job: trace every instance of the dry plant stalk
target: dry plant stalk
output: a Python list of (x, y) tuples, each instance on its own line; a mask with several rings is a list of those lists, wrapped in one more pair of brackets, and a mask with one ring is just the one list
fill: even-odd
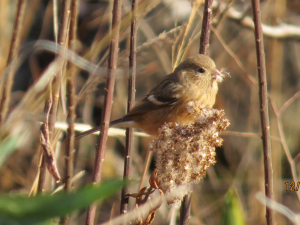
[(9, 70), (8, 74), (4, 77), (3, 85), (1, 87), (2, 91), (1, 89), (2, 94), (0, 94), (1, 99), (0, 100), (0, 125), (3, 125), (6, 119), (9, 107), (11, 95), (10, 94), (12, 88), (13, 82), (13, 78), (15, 71), (15, 67), (14, 63), (13, 63), (17, 56), (20, 46), (22, 31), (23, 24), (24, 18), (24, 14), (27, 2), (26, 0), (19, 0), (17, 5), (17, 9), (16, 16), (14, 24), (13, 32), (10, 45), (10, 49), (6, 65), (9, 66)]
[(224, 110), (219, 110), (201, 106), (191, 101), (186, 107), (187, 112), (195, 118), (194, 123), (184, 126), (174, 123), (167, 123), (160, 128), (158, 138), (153, 141), (150, 148), (156, 153), (156, 159), (157, 183), (160, 189), (165, 193), (169, 192), (179, 186), (184, 185), (186, 186), (186, 193), (170, 202), (168, 203), (179, 203), (185, 195), (191, 192), (190, 185), (198, 182), (205, 177), (206, 173), (208, 167), (215, 164), (215, 147), (219, 147), (222, 145), (223, 139), (219, 137), (219, 134), (229, 126), (229, 121), (225, 117)]
[[(138, 0), (132, 0), (132, 17), (131, 21), (130, 44), (129, 67), (128, 90), (128, 96), (127, 113), (133, 108), (135, 101), (135, 96), (136, 66), (136, 61), (137, 43), (136, 38), (137, 40), (137, 18), (136, 11)], [(129, 179), (130, 171), (131, 157), (131, 153), (133, 146), (133, 128), (126, 128), (126, 145), (124, 161), (124, 166), (123, 179), (125, 180)], [(128, 207), (129, 199), (127, 195), (128, 189), (127, 185), (125, 185), (122, 190), (121, 197), (121, 202), (120, 213), (123, 214), (128, 211)]]
[(210, 32), (211, 26), (212, 10), (212, 6), (213, 0), (205, 0), (204, 12), (203, 17), (202, 28), (200, 38), (200, 48), (199, 53), (202, 54), (208, 55), (209, 43)]
[[(212, 6), (213, 0), (205, 0), (205, 2), (203, 16), (202, 26), (200, 38), (200, 44), (199, 53), (201, 54), (208, 55), (209, 47), (209, 43), (211, 24), (212, 10)], [(183, 201), (182, 206), (180, 213), (180, 224), (183, 225), (187, 225), (189, 224), (190, 210), (191, 198), (191, 194), (190, 192), (189, 196), (186, 196)]]
[[(66, 80), (67, 98), (67, 105), (68, 109), (67, 116), (67, 121), (68, 125), (66, 141), (65, 156), (65, 183), (64, 187), (65, 191), (72, 191), (72, 181), (74, 162), (74, 157), (75, 135), (75, 122), (76, 114), (75, 109), (76, 105), (75, 90), (75, 69), (72, 68), (70, 62), (68, 62), (68, 66), (73, 72), (67, 76)], [(72, 0), (70, 8), (71, 12), (70, 19), (69, 39), (70, 49), (75, 51), (75, 46), (77, 26), (77, 22), (78, 10), (79, 0)], [(70, 216), (69, 214), (61, 219), (60, 224), (67, 225), (69, 224)]]
[[(270, 127), (268, 109), (268, 95), (267, 86), (266, 69), (265, 60), (264, 45), (262, 28), (261, 19), (260, 8), (260, 4), (259, 0), (252, 0), (253, 18), (255, 26), (255, 35), (256, 45), (257, 63), (259, 83), (259, 93), (260, 107), (261, 127), (262, 131), (263, 153), (264, 160), (265, 182), (265, 192), (266, 196), (272, 200), (274, 200), (273, 185), (273, 172), (272, 165), (271, 148), (270, 131)], [(268, 225), (272, 225), (275, 224), (275, 213), (273, 209), (266, 207), (266, 220)]]
[[(139, 192), (137, 193), (131, 194), (129, 194), (127, 195), (136, 199), (135, 207), (136, 205), (136, 210), (143, 206), (143, 205), (151, 203), (149, 200), (150, 195), (155, 191), (156, 187), (154, 189), (152, 184), (151, 187), (148, 188), (148, 187), (141, 188)], [(140, 216), (136, 217), (135, 219), (130, 222), (130, 224), (137, 225), (149, 225), (153, 222), (155, 215), (156, 210), (162, 205), (160, 204), (158, 204), (152, 207)], [(162, 190), (161, 192), (159, 189), (161, 196), (163, 196)], [(151, 182), (151, 181), (152, 175), (149, 181), (150, 184)]]
[[(115, 72), (117, 64), (118, 52), (119, 39), (119, 35), (121, 16), (121, 0), (114, 0), (113, 5), (112, 26), (111, 33), (111, 40), (109, 52), (108, 67), (106, 84), (105, 91), (106, 89), (104, 104), (104, 111), (102, 115), (101, 122), (101, 128), (100, 132), (101, 134), (99, 140), (99, 148), (97, 149), (94, 168), (93, 179), (93, 183), (98, 183), (101, 179), (101, 175), (104, 158), (106, 144), (107, 140), (110, 117), (112, 106), (113, 97), (115, 78)], [(85, 223), (86, 225), (94, 224), (94, 222), (96, 211), (96, 204), (92, 204), (87, 211), (87, 215)]]
[(201, 5), (202, 5), (202, 1), (200, 0), (196, 0), (193, 5), (192, 9), (191, 14), (187, 23), (186, 28), (184, 31), (183, 38), (178, 50), (176, 58), (174, 65), (174, 69), (175, 68), (179, 65), (182, 60), (184, 54), (188, 44), (190, 42), (190, 38), (191, 34), (194, 30), (193, 28), (195, 23), (196, 23), (195, 19), (197, 15), (197, 12)]
[[(59, 69), (57, 73), (51, 81), (52, 83), (50, 87), (52, 93), (46, 101), (44, 109), (44, 113), (46, 114), (46, 119), (44, 122), (45, 129), (48, 130), (46, 139), (53, 141), (56, 116), (58, 106), (58, 102), (60, 94), (60, 84), (62, 76), (64, 71), (63, 67), (65, 60), (61, 60), (60, 65), (59, 63), (58, 69)], [(71, 0), (67, 0), (62, 3), (62, 15), (60, 19), (61, 27), (59, 32), (59, 36), (58, 41), (60, 45), (64, 47), (61, 52), (62, 52), (66, 49), (67, 31), (69, 19), (69, 12)], [(40, 168), (39, 185), (38, 190), (41, 192), (45, 190), (46, 183), (45, 182), (46, 171), (43, 171), (45, 162), (46, 164), (48, 160), (43, 160)], [(60, 56), (57, 57), (60, 58)]]
[[(75, 122), (76, 114), (75, 109), (76, 105), (75, 92), (75, 87), (74, 80), (75, 82), (74, 74), (72, 73), (67, 76), (67, 96), (68, 102), (67, 100), (68, 112), (67, 119), (68, 127), (67, 132), (66, 155), (65, 162), (66, 160), (65, 183), (65, 189), (69, 191), (71, 190), (71, 181), (73, 174), (73, 154), (75, 142)], [(70, 49), (75, 50), (76, 33), (77, 27), (78, 2), (78, 0), (72, 0), (71, 5), (70, 28), (69, 33), (69, 37)], [(71, 67), (70, 63), (67, 64)]]

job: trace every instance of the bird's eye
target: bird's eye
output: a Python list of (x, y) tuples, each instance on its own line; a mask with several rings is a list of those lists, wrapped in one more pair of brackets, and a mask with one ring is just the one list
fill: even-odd
[(196, 71), (199, 73), (204, 73), (206, 71), (202, 68), (200, 68)]

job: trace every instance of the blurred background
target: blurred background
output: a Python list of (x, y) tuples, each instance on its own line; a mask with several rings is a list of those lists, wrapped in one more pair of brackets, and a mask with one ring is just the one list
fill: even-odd
[[(236, 0), (214, 1), (212, 27), (210, 42), (210, 55), (215, 61), (218, 69), (222, 68), (231, 75), (219, 87), (215, 108), (224, 110), (231, 124), (222, 136), (224, 143), (222, 147), (217, 149), (216, 164), (208, 170), (207, 177), (199, 184), (195, 185), (193, 193), (190, 224), (234, 224), (226, 221), (226, 210), (231, 209), (235, 210), (243, 217), (241, 224), (265, 224), (265, 207), (254, 196), (259, 192), (264, 192), (264, 172), (262, 150), (256, 56), (254, 32), (252, 28), (252, 10), (250, 1)], [(296, 0), (270, 0), (261, 2), (268, 84), (270, 102), (269, 108), (272, 142), (272, 152), (275, 200), (296, 213), (300, 212), (299, 195), (296, 191), (287, 190), (286, 183), (297, 182), (300, 166), (298, 154), (300, 146), (299, 136), (300, 128), (299, 110), (300, 70), (300, 2)], [(41, 98), (24, 98), (33, 88), (55, 56), (50, 51), (29, 49), (28, 44), (38, 40), (57, 41), (57, 19), (60, 1), (30, 0), (26, 7), (21, 40), (21, 49), (27, 51), (25, 58), (19, 61), (14, 80), (9, 113), (9, 122), (1, 134), (16, 136), (20, 139), (20, 143), (4, 162), (0, 170), (0, 193), (29, 193), (36, 184), (40, 153), (39, 128), (44, 116), (45, 90), (41, 91)], [(203, 11), (203, 1), (173, 0), (142, 0), (138, 15), (136, 99), (139, 99), (149, 92), (163, 77), (172, 71), (176, 63), (190, 56), (198, 54)], [(108, 34), (111, 22), (112, 1), (89, 1), (79, 0), (79, 8), (76, 53), (102, 69), (97, 73), (91, 73), (78, 69), (74, 73), (77, 97), (76, 114), (76, 122), (99, 126), (103, 109), (105, 80), (109, 42), (105, 41)], [(119, 53), (113, 107), (111, 118), (116, 119), (126, 114), (130, 24), (123, 23), (120, 33)], [(97, 140), (97, 136), (90, 135), (76, 142), (74, 175), (84, 171), (74, 183), (75, 188), (91, 183)], [(0, 62), (1, 86), (5, 85), (3, 80), (15, 16), (17, 1), (0, 0)], [(109, 136), (103, 170), (103, 179), (123, 176), (123, 162), (125, 137)], [(141, 179), (151, 138), (147, 137), (136, 137), (132, 160), (131, 178), (138, 181)], [(98, 223), (106, 221), (118, 213), (120, 196), (116, 196), (102, 202), (98, 210)], [(157, 212), (153, 224), (169, 224), (172, 208), (163, 204)], [(64, 132), (60, 132), (58, 142), (61, 150), (56, 153), (58, 168), (61, 173), (64, 169)], [(57, 122), (66, 122), (66, 110), (65, 87), (62, 87)], [(83, 224), (85, 214), (83, 210), (72, 216), (71, 224)], [(129, 14), (132, 2), (122, 0), (122, 18)], [(292, 224), (284, 215), (276, 213), (276, 224)], [(47, 191), (53, 190), (57, 187), (48, 175)], [(149, 167), (149, 175), (154, 170), (154, 158)], [(12, 114), (21, 104), (23, 109)], [(136, 192), (138, 187), (132, 187), (130, 192)], [(294, 178), (291, 168), (295, 168)]]

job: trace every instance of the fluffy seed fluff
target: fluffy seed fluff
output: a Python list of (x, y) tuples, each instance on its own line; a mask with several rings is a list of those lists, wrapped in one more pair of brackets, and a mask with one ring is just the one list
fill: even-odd
[(187, 104), (186, 108), (187, 112), (195, 118), (194, 123), (188, 125), (182, 126), (175, 123), (166, 123), (160, 128), (158, 138), (151, 143), (150, 147), (156, 154), (156, 160), (157, 182), (160, 188), (164, 193), (168, 192), (181, 185), (185, 185), (187, 187), (187, 191), (177, 198), (168, 203), (179, 203), (183, 197), (191, 191), (190, 184), (198, 182), (205, 177), (207, 168), (216, 163), (215, 158), (216, 153), (214, 148), (222, 145), (223, 139), (219, 137), (219, 134), (229, 126), (229, 121), (224, 118), (225, 114), (223, 110), (212, 109), (204, 106), (200, 106), (191, 101)]

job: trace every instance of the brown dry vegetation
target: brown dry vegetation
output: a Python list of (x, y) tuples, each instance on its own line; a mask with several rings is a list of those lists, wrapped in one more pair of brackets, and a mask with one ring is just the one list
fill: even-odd
[[(213, 19), (210, 43), (210, 54), (219, 69), (223, 68), (232, 75), (220, 84), (215, 109), (225, 109), (226, 118), (230, 119), (230, 127), (223, 133), (224, 145), (217, 149), (216, 164), (208, 169), (206, 178), (194, 187), (191, 209), (190, 224), (220, 224), (225, 195), (231, 187), (236, 191), (243, 215), (247, 224), (265, 224), (265, 206), (258, 201), (255, 196), (258, 192), (264, 192), (264, 172), (262, 152), (255, 43), (254, 33), (251, 27), (252, 13), (250, 1), (225, 0), (214, 1)], [(17, 148), (8, 155), (0, 169), (0, 193), (6, 194), (14, 192), (34, 195), (37, 191), (41, 151), (40, 136), (40, 122), (45, 120), (44, 106), (49, 92), (46, 87), (51, 75), (47, 74), (47, 68), (55, 71), (61, 68), (62, 59), (57, 64), (49, 66), (54, 57), (53, 53), (43, 49), (49, 47), (55, 50), (55, 44), (42, 43), (40, 48), (35, 50), (29, 44), (38, 40), (58, 41), (58, 9), (52, 5), (54, 1), (31, 0), (25, 7), (25, 13), (21, 22), (23, 26), (20, 35), (20, 51), (24, 56), (18, 59), (15, 54), (10, 61), (12, 67), (8, 67), (7, 62), (18, 1), (0, 0), (0, 99), (4, 98), (2, 90), (8, 87), (6, 76), (12, 71), (14, 76), (7, 117), (0, 122), (0, 141), (4, 142), (9, 137), (17, 141)], [(300, 191), (286, 191), (286, 182), (299, 182), (300, 167), (299, 156), (300, 144), (299, 140), (300, 126), (299, 112), (300, 108), (300, 5), (299, 1), (277, 0), (270, 0), (261, 2), (263, 28), (265, 33), (265, 46), (269, 99), (270, 130), (272, 141), (272, 153), (275, 201), (286, 206), (296, 213), (300, 211)], [(142, 97), (183, 59), (199, 53), (199, 40), (202, 22), (203, 4), (192, 11), (193, 1), (175, 1), (143, 0), (137, 13), (137, 62), (136, 99)], [(72, 48), (80, 56), (98, 67), (91, 65), (79, 58), (73, 58), (74, 63), (86, 66), (89, 71), (74, 68), (69, 65), (63, 70), (59, 88), (61, 95), (59, 99), (56, 122), (67, 122), (67, 104), (70, 99), (66, 88), (67, 77), (73, 76), (76, 96), (76, 123), (99, 125), (104, 102), (104, 93), (109, 44), (109, 32), (111, 21), (112, 1), (79, 1), (77, 38)], [(118, 61), (111, 119), (117, 119), (126, 113), (127, 103), (127, 92), (130, 21), (126, 20), (131, 8), (131, 2), (123, 0)], [(74, 157), (74, 175), (84, 171), (72, 184), (76, 188), (92, 182), (97, 137), (91, 135), (76, 142)], [(125, 137), (113, 134), (108, 138), (102, 174), (102, 179), (111, 178), (122, 178)], [(135, 137), (132, 154), (131, 179), (141, 181), (150, 141), (150, 137)], [(107, 221), (113, 216), (117, 216), (119, 211), (120, 197), (116, 195), (100, 204), (97, 210), (97, 223)], [(55, 159), (59, 173), (64, 177), (66, 140), (64, 132), (56, 128), (54, 135)], [(157, 211), (153, 224), (167, 224), (176, 215), (176, 211), (164, 204)], [(72, 215), (70, 224), (84, 224), (85, 212), (80, 212)], [(59, 187), (47, 173), (45, 184), (45, 190), (50, 192)], [(276, 224), (292, 224), (284, 215), (276, 213)], [(130, 187), (130, 192), (137, 192), (139, 186), (150, 185), (145, 183)], [(155, 167), (153, 159), (146, 177), (146, 181)], [(129, 208), (132, 210), (134, 201), (130, 201)], [(68, 53), (64, 53), (62, 58), (68, 56), (73, 57)]]

